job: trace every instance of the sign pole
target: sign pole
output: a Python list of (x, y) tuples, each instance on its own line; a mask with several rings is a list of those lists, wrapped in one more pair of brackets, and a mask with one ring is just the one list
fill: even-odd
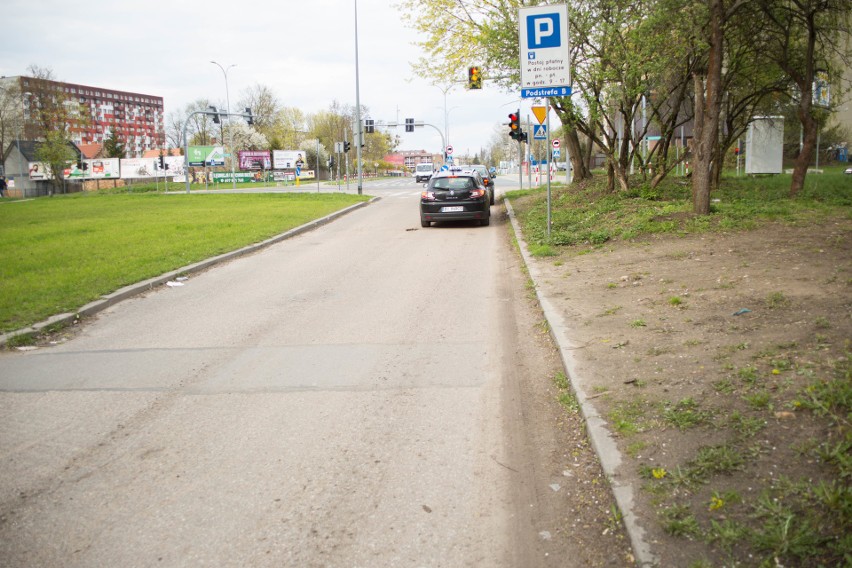
[(549, 239), (551, 235), (551, 179), (550, 172), (552, 164), (550, 130), (549, 98), (545, 97), (544, 100), (544, 104), (546, 111), (546, 147), (545, 155), (547, 158), (547, 227), (547, 235)]

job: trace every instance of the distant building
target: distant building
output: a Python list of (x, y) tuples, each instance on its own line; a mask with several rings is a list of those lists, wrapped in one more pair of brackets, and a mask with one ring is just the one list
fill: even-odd
[(399, 152), (403, 158), (404, 166), (409, 170), (413, 171), (416, 165), (420, 163), (434, 163), (441, 162), (440, 156), (437, 157), (431, 153), (424, 150), (403, 150)]
[[(163, 98), (158, 96), (55, 81), (45, 81), (88, 110), (88, 115), (77, 120), (71, 119), (67, 125), (71, 141), (77, 145), (100, 144), (113, 132), (115, 139), (125, 145), (126, 157), (140, 157), (145, 150), (165, 147)], [(21, 76), (0, 78), (0, 86), (7, 89), (16, 87), (21, 94), (21, 103), (19, 107), (23, 113), (24, 125), (29, 118), (30, 89), (37, 79)]]

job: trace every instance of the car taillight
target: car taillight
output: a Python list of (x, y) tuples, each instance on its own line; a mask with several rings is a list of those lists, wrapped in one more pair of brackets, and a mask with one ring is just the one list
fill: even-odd
[(421, 199), (424, 200), (434, 200), (436, 199), (433, 191), (424, 191), (422, 192), (421, 193)]
[(485, 190), (481, 189), (475, 189), (470, 191), (470, 197), (474, 198), (478, 198), (484, 196), (485, 194)]
[(483, 182), (487, 185), (489, 183), (489, 179), (486, 177), (487, 178), (483, 178)]

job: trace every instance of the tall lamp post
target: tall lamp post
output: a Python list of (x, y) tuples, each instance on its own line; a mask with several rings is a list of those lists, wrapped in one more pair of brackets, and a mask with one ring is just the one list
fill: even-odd
[(226, 68), (217, 62), (215, 61), (210, 61), (222, 70), (224, 76), (226, 89), (226, 99), (229, 134), (229, 142), (231, 157), (231, 169), (233, 188), (236, 189), (235, 173), (234, 168), (234, 155), (233, 157), (234, 150), (232, 140), (232, 129), (230, 113), (229, 93), (227, 71), (231, 68), (236, 66), (236, 64), (231, 64)]
[(358, 30), (358, 15), (357, 0), (354, 1), (355, 15), (355, 61), (356, 83), (356, 126), (357, 130), (356, 143), (357, 167), (358, 177), (357, 192), (360, 196), (363, 192), (362, 169), (362, 157), (361, 146), (363, 143), (363, 127), (361, 123), (360, 95), (359, 74)]

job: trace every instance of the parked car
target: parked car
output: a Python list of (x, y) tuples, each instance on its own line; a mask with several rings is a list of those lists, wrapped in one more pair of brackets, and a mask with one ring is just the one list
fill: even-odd
[(479, 174), (473, 170), (453, 170), (440, 171), (431, 178), (425, 190), (421, 193), (420, 206), (421, 227), (430, 227), (432, 222), (462, 220), (478, 220), (482, 226), (490, 225), (490, 203), (491, 195)]
[(489, 172), (487, 167), (483, 165), (474, 165), (469, 167), (478, 173), (482, 179), (486, 187), (489, 191), (489, 201), (492, 206), (495, 202), (495, 192), (493, 176)]

